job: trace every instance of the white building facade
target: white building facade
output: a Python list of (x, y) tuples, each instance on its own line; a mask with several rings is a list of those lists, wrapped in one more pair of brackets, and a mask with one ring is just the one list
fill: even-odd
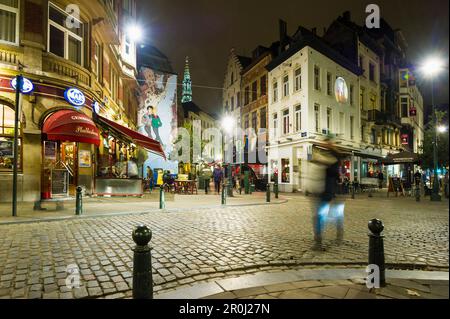
[(358, 171), (354, 166), (355, 158), (353, 151), (359, 149), (361, 140), (361, 132), (359, 95), (356, 90), (359, 86), (357, 67), (351, 68), (343, 63), (339, 63), (310, 46), (305, 46), (287, 58), (276, 59), (269, 67), (269, 109), (268, 113), (269, 121), (268, 169), (271, 183), (277, 177), (280, 191), (289, 192), (303, 191), (313, 193), (318, 180), (318, 175), (314, 172), (315, 166), (311, 161), (313, 154), (320, 151), (320, 146), (328, 136), (335, 136), (335, 143), (348, 154), (346, 161), (342, 161), (340, 171), (352, 181)]

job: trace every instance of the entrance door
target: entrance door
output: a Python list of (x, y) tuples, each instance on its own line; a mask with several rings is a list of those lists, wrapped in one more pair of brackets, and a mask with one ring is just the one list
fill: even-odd
[(78, 180), (77, 171), (77, 147), (76, 143), (72, 142), (66, 143), (61, 143), (61, 160), (66, 166), (69, 171), (69, 196), (75, 196), (76, 192), (77, 178)]

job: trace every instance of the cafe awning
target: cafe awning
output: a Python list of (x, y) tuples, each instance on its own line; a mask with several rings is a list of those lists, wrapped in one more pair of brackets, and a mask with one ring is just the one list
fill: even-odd
[(64, 141), (79, 142), (99, 145), (100, 143), (99, 131), (94, 122), (85, 114), (72, 110), (59, 110), (49, 116), (45, 121), (43, 125), (42, 132), (47, 135), (47, 139), (53, 141)]
[(407, 164), (418, 164), (419, 162), (419, 156), (415, 153), (405, 151), (397, 154), (390, 154), (381, 160), (381, 163), (385, 165)]
[(97, 115), (96, 117), (99, 124), (104, 126), (114, 131), (120, 135), (124, 136), (125, 138), (129, 140), (133, 143), (145, 149), (150, 152), (162, 156), (165, 160), (166, 158), (164, 151), (160, 143), (157, 141), (139, 133), (121, 125), (114, 122), (104, 117)]

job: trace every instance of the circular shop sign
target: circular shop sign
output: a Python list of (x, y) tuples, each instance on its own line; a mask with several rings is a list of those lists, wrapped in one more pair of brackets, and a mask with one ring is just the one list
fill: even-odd
[(341, 77), (339, 77), (336, 79), (335, 86), (335, 92), (336, 100), (340, 103), (347, 103), (349, 94), (348, 92), (348, 88), (345, 79)]
[(64, 96), (67, 102), (74, 106), (80, 107), (84, 105), (86, 101), (85, 95), (78, 89), (76, 88), (69, 88), (65, 91)]
[(100, 103), (96, 101), (94, 101), (92, 107), (93, 107), (93, 111), (97, 114), (99, 114), (100, 110)]
[[(28, 79), (24, 77), (22, 77), (22, 86), (20, 90), (22, 94), (27, 94), (31, 93), (34, 89), (34, 86), (32, 82)], [(17, 77), (14, 77), (11, 81), (11, 86), (15, 91), (17, 88)]]

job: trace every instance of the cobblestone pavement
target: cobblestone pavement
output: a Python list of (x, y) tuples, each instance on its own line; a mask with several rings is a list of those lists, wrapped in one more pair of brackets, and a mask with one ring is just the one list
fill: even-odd
[[(346, 202), (345, 239), (341, 246), (334, 245), (334, 229), (327, 229), (325, 244), (326, 252), (311, 251), (312, 241), (311, 212), (315, 203), (313, 199), (301, 196), (292, 195), (288, 203), (276, 205), (179, 210), (120, 216), (0, 225), (0, 298), (78, 298), (95, 297), (129, 291), (132, 279), (132, 246), (131, 231), (139, 223), (147, 224), (153, 231), (153, 259), (155, 291), (159, 291), (180, 285), (232, 273), (237, 274), (256, 267), (274, 267), (280, 265), (317, 264), (365, 264), (367, 260), (367, 221), (373, 218), (381, 218), (385, 224), (385, 240), (386, 262), (421, 267), (448, 267), (448, 202), (438, 203), (423, 202), (417, 203), (412, 198), (362, 198)], [(71, 264), (79, 265), (81, 276), (81, 288), (71, 290), (66, 287), (66, 267)]]

